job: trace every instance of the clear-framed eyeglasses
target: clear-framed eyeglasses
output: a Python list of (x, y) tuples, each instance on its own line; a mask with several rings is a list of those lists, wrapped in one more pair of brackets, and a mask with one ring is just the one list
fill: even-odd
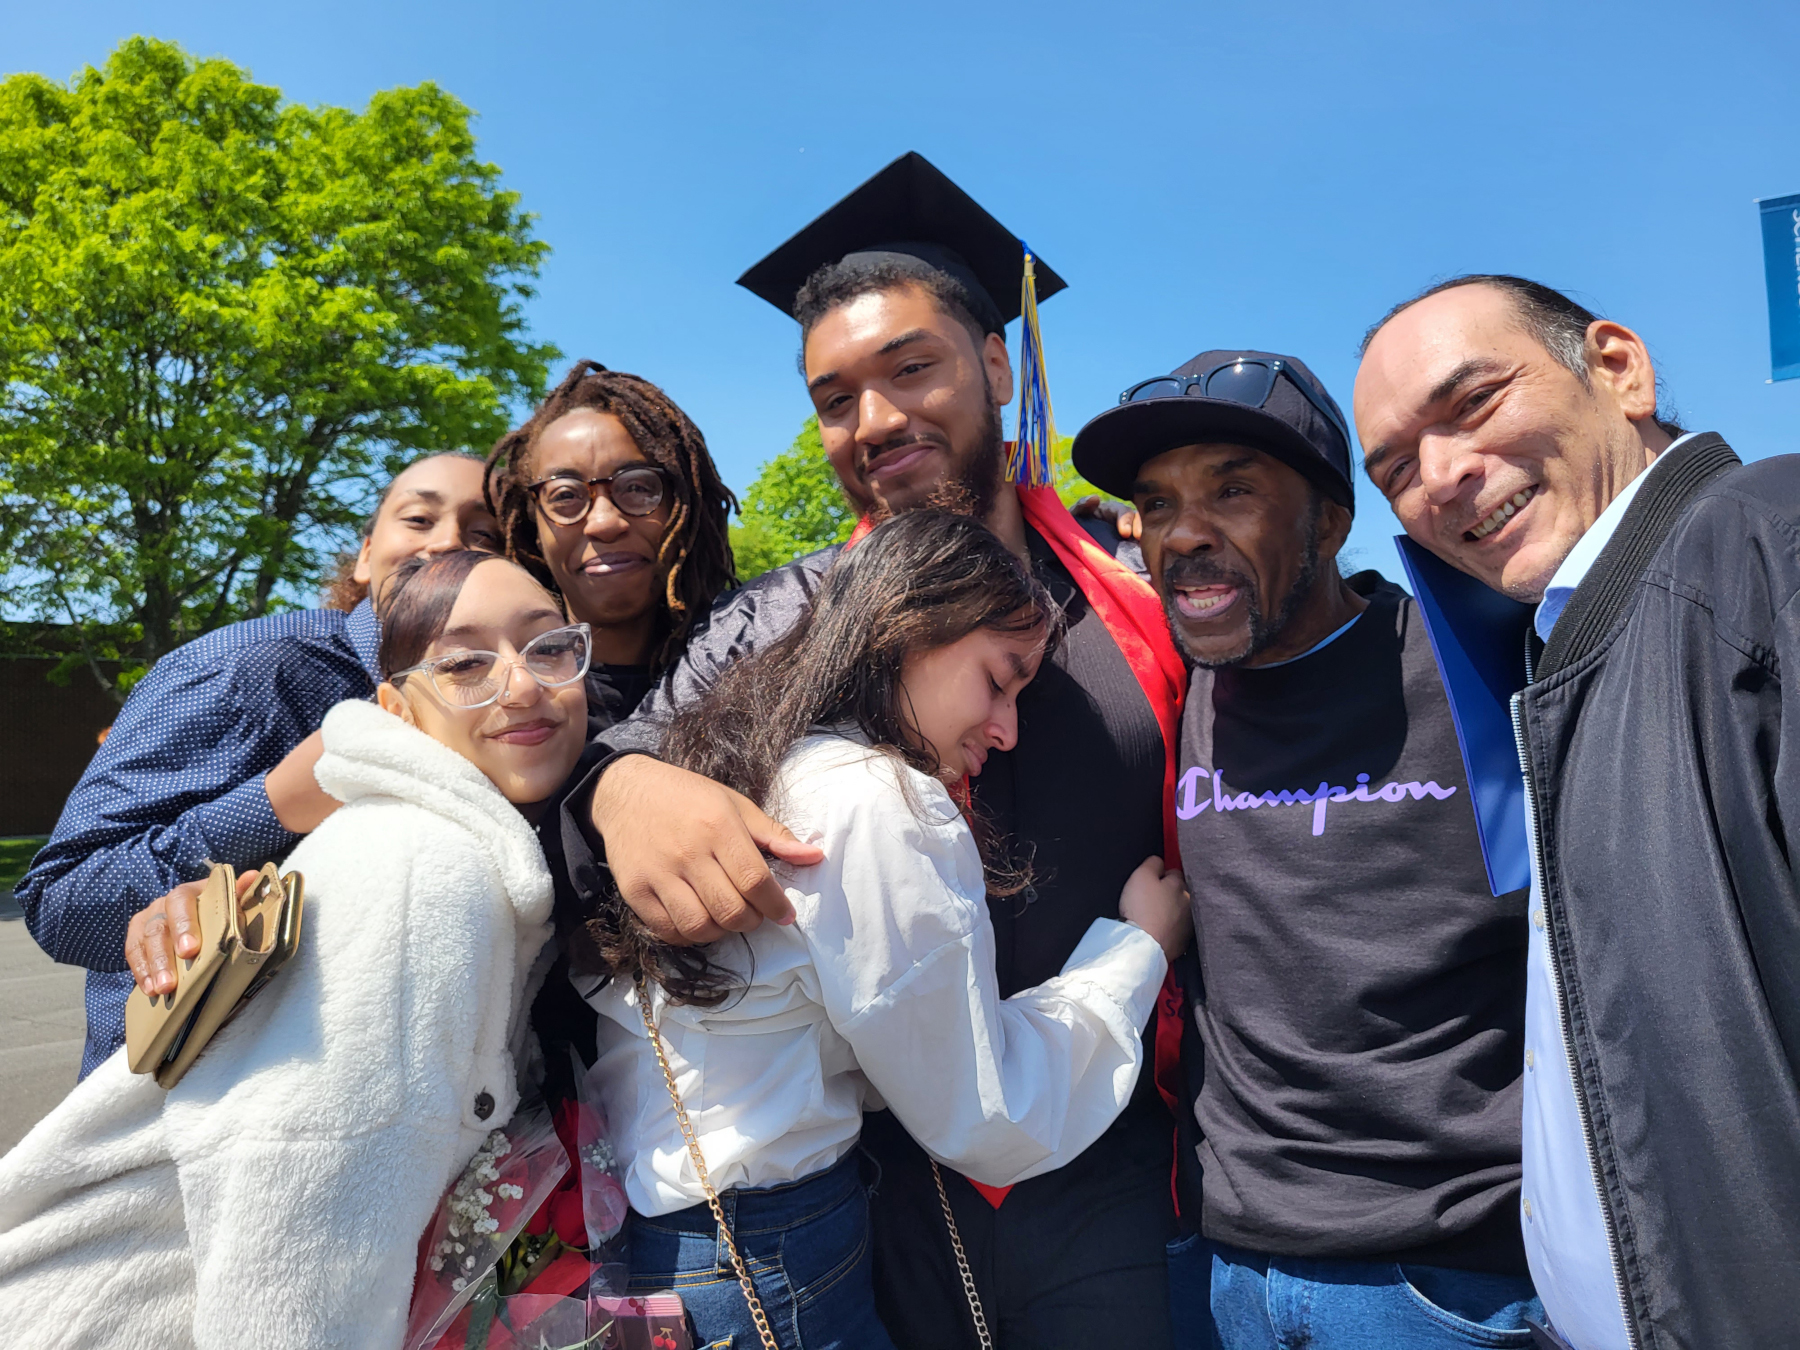
[(411, 675), (425, 675), (436, 693), (450, 707), (464, 710), (482, 708), (496, 702), (507, 687), (514, 667), (522, 668), (545, 689), (557, 689), (583, 679), (589, 668), (591, 656), (591, 631), (589, 625), (580, 623), (549, 630), (530, 640), (513, 659), (486, 650), (459, 650), (437, 656), (389, 676), (395, 686)]

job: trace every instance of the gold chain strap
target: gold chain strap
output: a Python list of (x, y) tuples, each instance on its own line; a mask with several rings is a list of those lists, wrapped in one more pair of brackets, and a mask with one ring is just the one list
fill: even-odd
[[(703, 1154), (682, 1100), (658, 1030), (650, 1012), (650, 1001), (645, 981), (641, 974), (635, 982), (641, 1015), (667, 1086), (677, 1120), (706, 1198), (728, 1250), (732, 1265), (764, 1350), (781, 1350), (736, 1244), (716, 1191), (711, 1182)], [(982, 1344), (987, 1345), (984, 1329)]]
[(992, 1350), (992, 1343), (979, 1296), (947, 1195), (938, 1164), (933, 1159), (931, 1169), (946, 1223), (967, 1302), (973, 1318), (975, 1331), (981, 1350)]

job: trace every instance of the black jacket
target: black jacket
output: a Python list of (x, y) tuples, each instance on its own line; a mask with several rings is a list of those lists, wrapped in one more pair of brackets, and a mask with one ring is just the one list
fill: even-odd
[[(1558, 973), (1564, 1024), (1633, 1343), (1658, 1350), (1747, 1350), (1796, 1344), (1793, 1297), (1800, 1284), (1800, 692), (1800, 456), (1742, 466), (1721, 437), (1706, 434), (1681, 445), (1646, 485), (1561, 616), (1515, 709), (1541, 864), (1549, 946)], [(1783, 677), (1795, 663), (1794, 701)]]

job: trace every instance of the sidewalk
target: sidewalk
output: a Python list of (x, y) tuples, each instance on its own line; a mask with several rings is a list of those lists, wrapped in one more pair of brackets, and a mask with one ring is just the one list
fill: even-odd
[(9, 1149), (75, 1085), (84, 1041), (83, 970), (54, 963), (33, 941), (9, 889), (0, 889), (0, 1153)]

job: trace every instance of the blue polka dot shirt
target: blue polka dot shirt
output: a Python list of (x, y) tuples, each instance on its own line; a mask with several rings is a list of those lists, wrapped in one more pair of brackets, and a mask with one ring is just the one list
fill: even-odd
[(263, 776), (321, 723), (327, 711), (340, 701), (373, 695), (380, 627), (367, 600), (353, 611), (298, 611), (236, 624), (207, 635), (165, 656), (134, 688), (105, 740), (66, 803), (53, 835), (14, 890), (30, 931), (54, 960), (87, 968), (87, 1036), (81, 1072), (87, 1074), (124, 1042), (124, 1005), (133, 983), (122, 954), (130, 916), (179, 883), (204, 878), (212, 861), (250, 869), (285, 855), (300, 840), (277, 821), (264, 787)]

